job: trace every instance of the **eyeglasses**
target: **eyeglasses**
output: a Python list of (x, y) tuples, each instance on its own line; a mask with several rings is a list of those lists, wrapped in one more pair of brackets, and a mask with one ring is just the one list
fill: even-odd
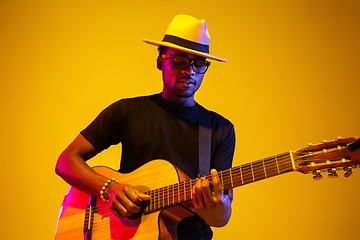
[(210, 65), (210, 62), (204, 60), (198, 59), (190, 59), (186, 57), (178, 55), (163, 54), (162, 56), (161, 54), (162, 59), (165, 59), (170, 58), (171, 60), (171, 65), (174, 69), (181, 70), (185, 69), (190, 65), (195, 72), (199, 74), (204, 74), (207, 70)]

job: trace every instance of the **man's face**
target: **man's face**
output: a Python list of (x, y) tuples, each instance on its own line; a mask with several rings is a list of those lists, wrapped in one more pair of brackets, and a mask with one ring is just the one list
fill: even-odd
[[(162, 71), (163, 83), (163, 97), (167, 100), (180, 103), (184, 101), (193, 102), (195, 92), (198, 90), (203, 80), (204, 74), (200, 74), (196, 73), (190, 65), (186, 68), (182, 70), (174, 69), (171, 65), (171, 61), (170, 57), (165, 59), (160, 59), (161, 62), (157, 65), (160, 66)], [(179, 50), (168, 48), (165, 53), (172, 55), (180, 55), (186, 57), (190, 59), (205, 59), (205, 58), (192, 54), (184, 52)]]

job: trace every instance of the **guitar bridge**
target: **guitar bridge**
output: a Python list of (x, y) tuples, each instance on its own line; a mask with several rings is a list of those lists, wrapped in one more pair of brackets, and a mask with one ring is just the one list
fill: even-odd
[(93, 237), (91, 237), (93, 225), (94, 215), (97, 209), (96, 204), (97, 198), (91, 195), (89, 195), (89, 202), (88, 206), (85, 211), (85, 215), (83, 231), (85, 233), (84, 238), (85, 240), (89, 240)]

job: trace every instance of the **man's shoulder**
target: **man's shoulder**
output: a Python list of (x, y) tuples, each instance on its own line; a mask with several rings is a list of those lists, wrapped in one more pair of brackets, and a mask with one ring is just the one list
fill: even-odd
[(204, 114), (208, 116), (209, 118), (210, 116), (212, 120), (215, 124), (224, 125), (233, 125), (230, 120), (229, 120), (220, 114), (214, 111), (208, 109), (200, 105), (198, 106), (202, 109), (201, 114)]
[(140, 96), (124, 98), (120, 99), (112, 104), (113, 105), (117, 106), (122, 105), (142, 105), (147, 102), (151, 101), (152, 102), (156, 101), (156, 99), (159, 94), (151, 94), (153, 95)]
[(148, 100), (156, 98), (159, 94), (158, 93), (156, 94), (147, 95), (143, 96), (139, 96), (133, 97), (123, 98), (117, 101), (122, 101), (137, 102), (148, 101)]

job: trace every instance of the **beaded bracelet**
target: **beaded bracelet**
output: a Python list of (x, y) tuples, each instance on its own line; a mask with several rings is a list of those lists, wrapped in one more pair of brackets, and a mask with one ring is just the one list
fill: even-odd
[(107, 202), (110, 200), (105, 199), (104, 194), (105, 191), (111, 182), (113, 181), (117, 182), (118, 181), (114, 178), (110, 178), (112, 179), (107, 180), (107, 182), (105, 182), (104, 186), (101, 188), (100, 193), (100, 197), (103, 201)]

